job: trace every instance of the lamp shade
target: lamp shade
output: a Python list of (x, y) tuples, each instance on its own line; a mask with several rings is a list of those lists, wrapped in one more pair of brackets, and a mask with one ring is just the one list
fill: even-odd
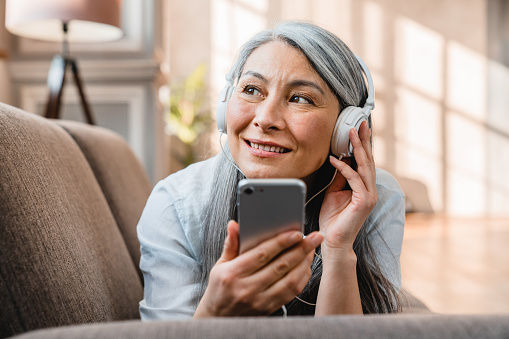
[(64, 37), (63, 23), (68, 23), (67, 39), (71, 42), (98, 42), (115, 40), (123, 36), (120, 24), (121, 0), (6, 0), (6, 27), (9, 32), (24, 37), (47, 41), (62, 41)]

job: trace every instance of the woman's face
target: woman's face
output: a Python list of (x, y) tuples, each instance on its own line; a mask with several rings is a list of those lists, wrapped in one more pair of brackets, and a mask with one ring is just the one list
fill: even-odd
[(235, 91), (228, 104), (227, 113), (228, 142), (234, 161), (248, 178), (301, 178), (305, 180), (323, 165), (328, 157), (330, 148), (330, 141), (340, 108), (338, 101), (327, 85), (312, 67), (305, 56), (299, 50), (279, 41), (274, 41), (265, 44), (254, 50), (247, 60)]

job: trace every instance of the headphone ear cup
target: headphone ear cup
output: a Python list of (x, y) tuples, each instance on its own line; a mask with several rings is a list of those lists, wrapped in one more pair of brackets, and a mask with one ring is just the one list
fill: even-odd
[(216, 122), (219, 132), (225, 133), (227, 132), (226, 115), (228, 103), (231, 96), (235, 88), (228, 83), (222, 90), (219, 96), (216, 112)]
[(362, 108), (353, 106), (348, 106), (340, 113), (335, 125), (331, 140), (331, 150), (332, 154), (338, 157), (340, 156), (347, 157), (353, 156), (353, 149), (349, 137), (349, 132), (352, 128), (356, 128), (358, 132), (361, 123), (368, 119)]

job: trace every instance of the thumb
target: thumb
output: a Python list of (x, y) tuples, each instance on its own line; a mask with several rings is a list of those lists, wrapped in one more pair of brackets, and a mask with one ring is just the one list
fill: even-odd
[(239, 252), (239, 238), (238, 240), (239, 232), (239, 225), (236, 221), (230, 220), (227, 226), (227, 237), (226, 237), (223, 249), (221, 256), (218, 261), (218, 263), (232, 260), (238, 256)]

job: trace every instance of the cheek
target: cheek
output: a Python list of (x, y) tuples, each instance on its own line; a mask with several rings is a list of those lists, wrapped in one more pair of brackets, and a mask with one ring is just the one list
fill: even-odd
[(251, 119), (251, 115), (248, 108), (240, 100), (236, 100), (233, 96), (228, 104), (227, 111), (227, 127), (228, 133), (233, 132), (237, 132), (244, 128), (248, 124)]
[(330, 142), (334, 126), (335, 121), (331, 121), (328, 119), (319, 119), (312, 121), (307, 121), (299, 125), (295, 132), (299, 134), (299, 139), (305, 141), (307, 148), (321, 154), (328, 154), (330, 149)]

